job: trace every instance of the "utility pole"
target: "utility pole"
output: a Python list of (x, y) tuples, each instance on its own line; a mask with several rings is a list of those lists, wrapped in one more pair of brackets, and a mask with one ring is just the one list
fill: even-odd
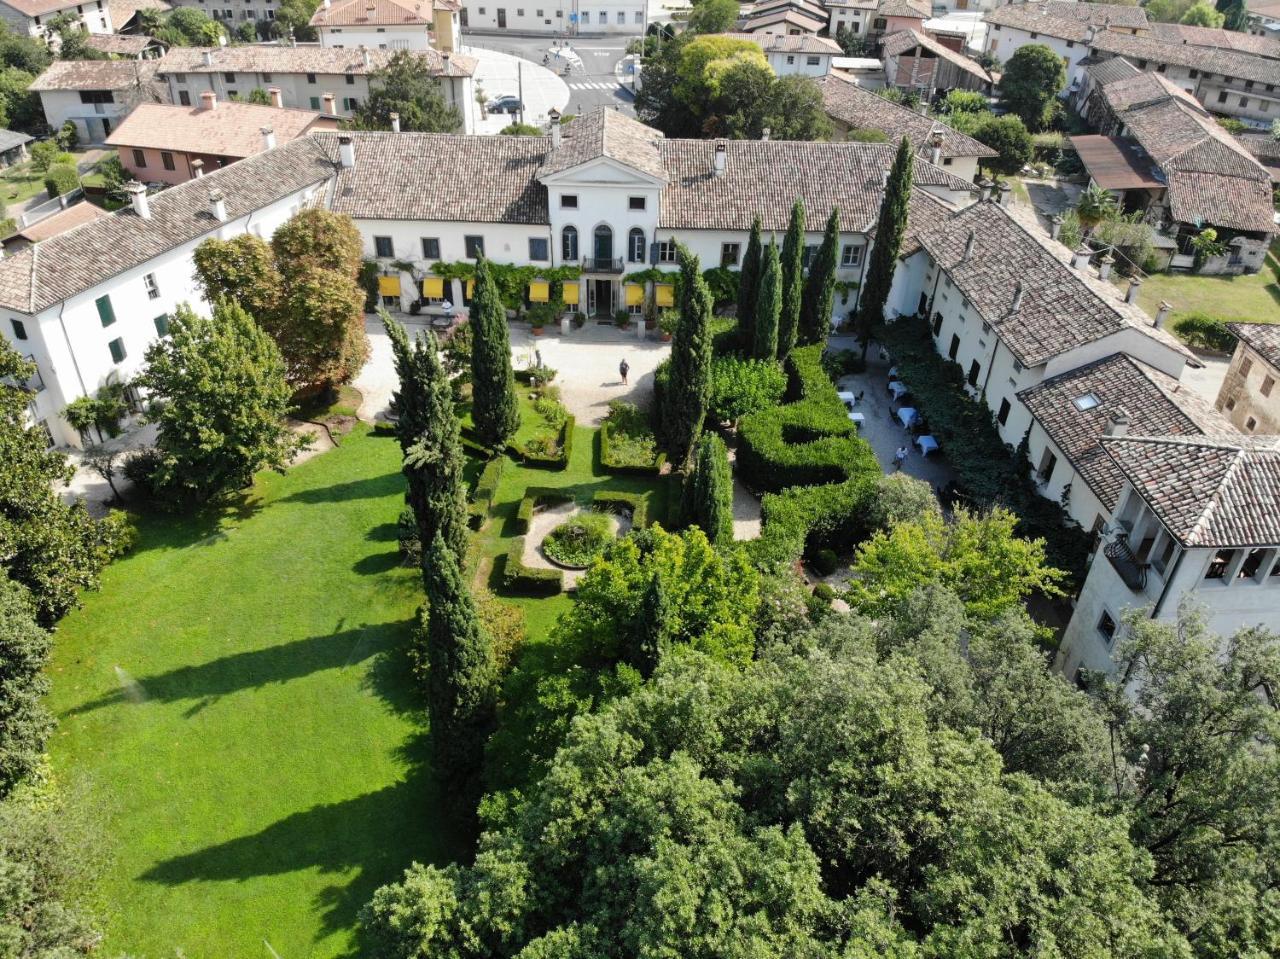
[(519, 123), (523, 124), (525, 120), (523, 97), (523, 59), (517, 59), (518, 75), (518, 109)]

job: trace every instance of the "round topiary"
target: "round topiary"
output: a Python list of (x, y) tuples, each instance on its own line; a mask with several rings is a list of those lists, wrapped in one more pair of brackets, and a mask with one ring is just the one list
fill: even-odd
[(836, 553), (830, 549), (821, 549), (816, 552), (811, 562), (812, 567), (820, 576), (828, 576), (832, 574), (836, 571), (838, 564), (838, 559)]
[(542, 549), (548, 559), (560, 566), (573, 569), (582, 569), (587, 567), (600, 555), (615, 535), (615, 521), (608, 516), (596, 513), (583, 513), (573, 517), (553, 529), (543, 540)]

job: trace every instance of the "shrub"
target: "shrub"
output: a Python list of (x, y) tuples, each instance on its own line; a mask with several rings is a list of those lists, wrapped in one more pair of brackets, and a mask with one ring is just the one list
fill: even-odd
[(1173, 329), (1189, 345), (1193, 347), (1225, 353), (1233, 353), (1237, 339), (1221, 320), (1204, 313), (1196, 312), (1182, 317), (1173, 323)]
[(847, 349), (840, 350), (830, 351), (823, 355), (822, 361), (824, 369), (832, 380), (837, 380), (843, 376), (865, 372), (865, 363), (859, 351)]
[(592, 504), (594, 509), (615, 513), (630, 513), (632, 529), (643, 529), (649, 524), (649, 494), (617, 491), (601, 491), (594, 494)]
[(137, 450), (125, 460), (122, 472), (134, 487), (148, 496), (154, 496), (156, 492), (154, 477), (162, 464), (162, 455), (156, 447), (148, 446)]
[(398, 515), (397, 526), (399, 552), (404, 566), (418, 565), (421, 560), (421, 544), (415, 515), (411, 507), (405, 506)]
[(703, 271), (703, 277), (713, 297), (713, 304), (715, 308), (720, 308), (735, 302), (738, 294), (740, 278), (738, 271), (725, 267), (714, 267)]
[(846, 135), (846, 140), (856, 142), (881, 143), (888, 143), (888, 136), (881, 130), (874, 128), (853, 128)]
[(667, 458), (665, 452), (660, 452), (646, 412), (629, 403), (615, 401), (610, 404), (610, 411), (599, 431), (601, 466), (612, 473), (649, 475), (659, 473)]
[(499, 675), (503, 675), (511, 669), (517, 653), (527, 637), (527, 632), (524, 612), (521, 608), (504, 602), (486, 589), (473, 591), (473, 599), (476, 609), (477, 616), (490, 639), (494, 664)]
[(505, 558), (504, 569), (504, 584), (507, 589), (521, 594), (544, 596), (559, 593), (563, 588), (563, 575), (561, 570), (531, 567), (526, 566), (522, 561), (526, 538), (522, 535), (513, 539)]
[(498, 486), (506, 461), (506, 456), (494, 456), (483, 468), (472, 493), (469, 511), (469, 524), (472, 529), (479, 529), (487, 515)]
[(598, 513), (586, 513), (571, 518), (554, 529), (546, 536), (541, 545), (544, 553), (553, 562), (564, 567), (582, 569), (590, 565), (614, 538), (614, 525), (608, 516)]
[(563, 469), (567, 467), (572, 450), (575, 417), (566, 413), (563, 423), (558, 429), (549, 426), (548, 431), (540, 433), (520, 446), (513, 444), (508, 447), (510, 454), (522, 461), (522, 465), (535, 468)]
[(779, 364), (773, 360), (743, 359), (735, 356), (713, 357), (710, 372), (709, 416), (715, 422), (736, 422), (742, 417), (755, 412), (777, 406), (786, 391), (787, 379)]
[(826, 583), (817, 583), (813, 590), (813, 596), (817, 599), (829, 603), (838, 597), (833, 587)]
[(899, 522), (916, 520), (929, 513), (939, 513), (939, 504), (933, 490), (928, 483), (903, 473), (895, 473), (880, 477), (876, 485), (876, 490), (867, 507), (867, 521), (870, 530), (887, 530)]
[(880, 475), (878, 465), (874, 473), (869, 472), (842, 483), (816, 487), (799, 487), (765, 495), (761, 501), (762, 531), (760, 538), (751, 542), (748, 547), (758, 565), (768, 566), (793, 562), (808, 549), (831, 545), (844, 545), (861, 540), (869, 530), (865, 512), (875, 490), (875, 480)]
[(45, 175), (44, 184), (51, 198), (71, 193), (81, 185), (78, 173), (74, 165), (58, 163), (50, 167)]
[(528, 487), (518, 507), (516, 517), (517, 531), (522, 534), (527, 533), (529, 529), (529, 525), (535, 513), (539, 507), (569, 502), (573, 500), (573, 496), (565, 490), (557, 488)]
[(838, 566), (837, 554), (831, 548), (823, 548), (816, 551), (811, 561), (812, 568), (819, 576), (828, 576), (834, 573)]

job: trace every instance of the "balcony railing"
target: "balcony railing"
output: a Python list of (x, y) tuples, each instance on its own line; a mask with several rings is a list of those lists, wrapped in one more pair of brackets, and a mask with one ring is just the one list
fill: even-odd
[(621, 274), (623, 270), (623, 260), (619, 258), (609, 258), (587, 257), (582, 260), (582, 271), (588, 273), (598, 273)]
[(1120, 534), (1110, 543), (1105, 546), (1103, 551), (1120, 577), (1131, 590), (1139, 592), (1145, 589), (1149, 564), (1140, 562), (1133, 553), (1126, 536)]

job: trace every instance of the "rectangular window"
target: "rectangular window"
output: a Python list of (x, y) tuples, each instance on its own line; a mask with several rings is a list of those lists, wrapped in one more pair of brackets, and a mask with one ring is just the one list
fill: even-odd
[(349, 112), (354, 112), (358, 106), (358, 99), (353, 97), (343, 98), (343, 110)]
[(1047, 484), (1051, 481), (1057, 460), (1056, 455), (1046, 448), (1041, 458), (1041, 462), (1037, 474), (1040, 482)]
[(345, 76), (345, 81), (347, 85), (355, 85), (355, 75), (351, 73), (347, 73)]
[(583, 11), (581, 14), (581, 20), (584, 25), (590, 24), (590, 11)]
[(236, 83), (236, 76), (234, 72), (224, 72), (223, 76), (226, 83)]
[(954, 361), (958, 353), (960, 342), (959, 335), (953, 335), (950, 344), (948, 354), (950, 360)]
[(122, 338), (116, 338), (109, 342), (108, 347), (113, 362), (117, 364), (121, 363), (126, 357), (126, 352)]
[(1264, 560), (1268, 558), (1269, 551), (1262, 548), (1254, 548), (1249, 550), (1237, 573), (1237, 579), (1260, 579), (1259, 574)]
[(306, 73), (306, 79), (308, 84), (316, 84), (317, 81), (316, 74), (312, 73)]
[(149, 299), (154, 300), (160, 298), (160, 293), (154, 272), (144, 275), (144, 285)]
[(176, 83), (186, 83), (186, 77), (185, 73), (176, 73), (172, 75)]
[(657, 242), (657, 261), (664, 263), (672, 263), (677, 262), (677, 243), (673, 240), (667, 240)]
[(616, 21), (618, 25), (625, 25), (625, 11), (618, 11), (616, 14)]
[(1109, 648), (1117, 632), (1117, 625), (1114, 619), (1108, 612), (1104, 610), (1097, 624), (1097, 629)]
[(1210, 563), (1205, 575), (1206, 580), (1221, 580), (1225, 579), (1227, 568), (1235, 558), (1236, 549), (1219, 549)]
[(162, 165), (165, 170), (170, 171), (174, 171), (176, 168), (173, 153), (162, 150), (161, 155)]
[(144, 151), (138, 149), (132, 149), (133, 162), (136, 168), (145, 168), (146, 164)]
[(26, 340), (28, 336), (24, 323), (16, 319), (11, 319), (11, 323), (15, 339), (20, 340)]
[(972, 360), (967, 376), (967, 381), (969, 385), (976, 386), (980, 373), (980, 363), (976, 360)]
[(933, 333), (935, 336), (939, 334), (943, 321), (943, 315), (939, 312), (935, 312), (933, 323)]
[(109, 327), (115, 323), (116, 319), (109, 294), (96, 298), (95, 303), (102, 327)]
[(1248, 98), (1242, 96), (1239, 100), (1239, 106), (1242, 108), (1247, 108), (1249, 103)]
[(857, 244), (847, 244), (842, 247), (841, 262), (842, 267), (855, 267), (859, 265), (862, 253), (862, 246)]
[(1262, 396), (1269, 397), (1271, 394), (1275, 384), (1275, 379), (1269, 375), (1264, 378), (1260, 387), (1260, 392)]
[(484, 240), (483, 236), (477, 235), (468, 235), (464, 237), (464, 243), (465, 257), (474, 259), (478, 258), (484, 254)]
[(549, 242), (547, 238), (541, 237), (531, 237), (529, 240), (529, 260), (535, 262), (544, 262), (549, 261)]
[(269, 72), (265, 72), (261, 74), (263, 82), (270, 83), (272, 82), (272, 74)]
[(309, 104), (311, 109), (316, 110), (321, 110), (321, 102), (319, 97), (314, 96), (309, 98)]
[(629, 206), (629, 210), (636, 211), (644, 211), (646, 208), (646, 198), (642, 196), (630, 196), (628, 202)]
[(79, 92), (81, 104), (106, 104), (114, 102), (113, 93), (109, 90), (88, 90)]
[(186, 90), (178, 90), (179, 100), (179, 104), (185, 106), (190, 106), (191, 104), (190, 93)]
[(644, 25), (644, 15), (643, 11), (636, 11), (634, 15), (634, 23), (637, 25)]
[(734, 242), (722, 243), (720, 265), (723, 267), (730, 267), (737, 266), (740, 258), (740, 243)]
[(1228, 95), (1227, 91), (1220, 91), (1217, 98), (1217, 103), (1224, 103), (1227, 101)]
[(561, 208), (572, 209), (578, 208), (578, 196), (575, 194), (561, 194), (560, 199), (560, 204)]
[(997, 417), (997, 421), (1001, 426), (1006, 425), (1009, 414), (1011, 410), (1011, 405), (1008, 398), (1002, 399)]
[(811, 66), (820, 66), (820, 57), (816, 55), (811, 55), (806, 57), (806, 65)]
[(806, 245), (802, 255), (802, 267), (807, 270), (811, 265), (817, 254), (820, 246), (816, 245)]
[(161, 314), (155, 317), (153, 321), (157, 334), (162, 337), (167, 335), (169, 331), (169, 316), (166, 314)]
[(374, 236), (375, 255), (380, 258), (390, 258), (394, 256), (394, 251), (392, 238), (388, 236)]
[(1246, 357), (1242, 359), (1239, 368), (1239, 375), (1243, 378), (1247, 377), (1251, 370), (1252, 366), (1252, 362), (1251, 358)]
[(424, 259), (433, 261), (437, 261), (441, 259), (440, 248), (440, 242), (438, 238), (434, 238), (422, 237), (421, 242), (422, 254)]
[(795, 65), (795, 55), (787, 55), (786, 60), (787, 65)]

